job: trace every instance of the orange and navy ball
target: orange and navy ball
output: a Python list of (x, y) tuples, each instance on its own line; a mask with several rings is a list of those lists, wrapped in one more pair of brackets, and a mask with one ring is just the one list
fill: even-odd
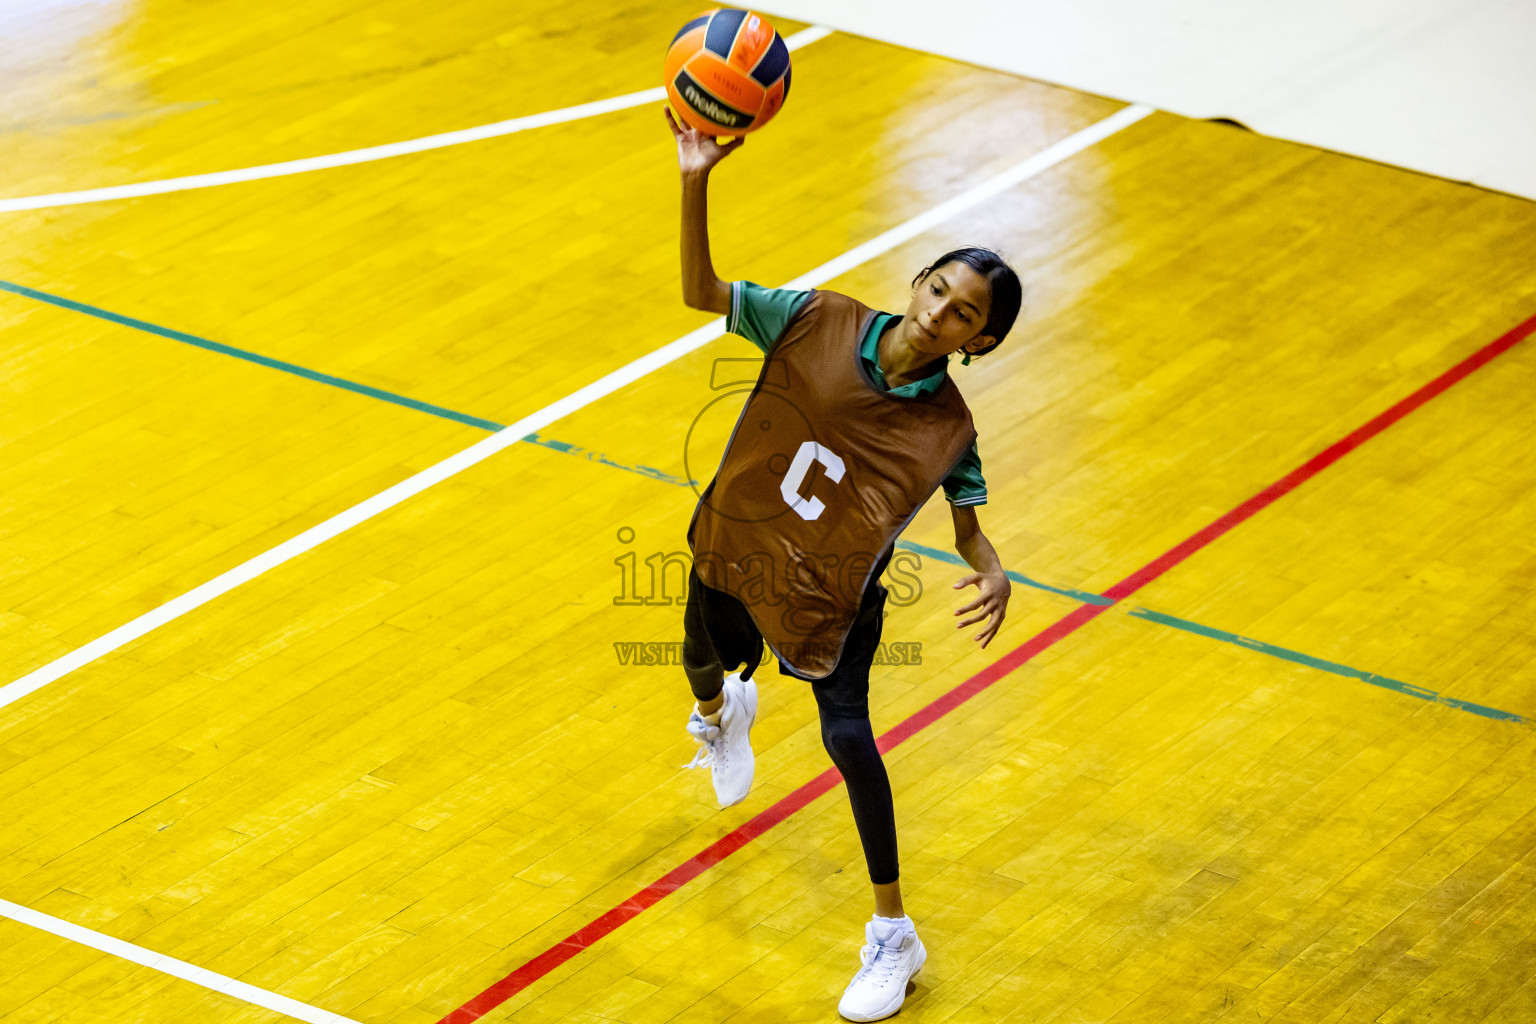
[(709, 134), (739, 136), (762, 127), (780, 110), (790, 87), (790, 53), (781, 35), (759, 14), (741, 9), (721, 8), (703, 12), (683, 26), (669, 47), (664, 66), (665, 85), (673, 110), (694, 128)]

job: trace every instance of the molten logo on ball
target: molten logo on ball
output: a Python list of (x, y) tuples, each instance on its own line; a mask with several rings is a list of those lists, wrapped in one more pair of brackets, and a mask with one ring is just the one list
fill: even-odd
[(723, 127), (744, 129), (749, 126), (753, 120), (752, 116), (732, 108), (711, 96), (702, 89), (684, 72), (680, 72), (674, 82), (674, 87), (689, 107), (715, 124)]

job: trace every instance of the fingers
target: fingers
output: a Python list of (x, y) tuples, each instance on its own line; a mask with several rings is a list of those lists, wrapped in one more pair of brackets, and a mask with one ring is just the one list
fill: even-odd
[(668, 122), (672, 129), (674, 136), (681, 140), (701, 140), (707, 138), (709, 142), (714, 143), (714, 139), (705, 135), (685, 120), (679, 120), (668, 104), (664, 104), (663, 109)]
[(1000, 622), (1004, 610), (994, 601), (984, 601), (980, 599), (956, 611), (954, 615), (958, 616), (980, 609), (977, 614), (958, 623), (956, 629), (961, 628), (996, 616)]
[(731, 136), (727, 142), (721, 143), (716, 136), (699, 130), (677, 116), (669, 105), (663, 104), (664, 115), (678, 145), (680, 161), (685, 159), (698, 169), (707, 170), (744, 144), (745, 136)]
[[(984, 610), (980, 613), (957, 623), (956, 629), (962, 629), (980, 622), (987, 622), (982, 631), (973, 638), (985, 648), (999, 630), (1005, 617), (1005, 610), (994, 602), (988, 602)], [(971, 610), (976, 605), (971, 605), (956, 614)]]
[(970, 574), (962, 578), (953, 585), (953, 589), (960, 589), (966, 586), (973, 585), (977, 585), (982, 578), (980, 574)]
[(986, 603), (985, 596), (978, 596), (975, 600), (957, 609), (953, 614), (957, 616), (965, 614), (983, 606)]

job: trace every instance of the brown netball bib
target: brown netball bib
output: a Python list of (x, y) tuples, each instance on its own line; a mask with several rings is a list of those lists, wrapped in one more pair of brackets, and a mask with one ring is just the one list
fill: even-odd
[(967, 451), (977, 436), (960, 390), (947, 376), (939, 389), (924, 397), (894, 397), (869, 378), (859, 357), (859, 344), (877, 313), (847, 296), (819, 290), (809, 298), (775, 345), (739, 419), (717, 473), (698, 505), (688, 534), (700, 580), (741, 600), (779, 659), (802, 676), (822, 679), (836, 666), (869, 579), (896, 537)]

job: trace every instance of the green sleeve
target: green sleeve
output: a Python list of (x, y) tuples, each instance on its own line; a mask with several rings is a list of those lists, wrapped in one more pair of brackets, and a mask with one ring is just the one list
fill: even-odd
[(812, 292), (789, 289), (769, 289), (747, 281), (738, 281), (731, 284), (731, 308), (727, 318), (726, 330), (749, 340), (767, 354)]
[(987, 491), (977, 447), (974, 442), (942, 484), (947, 500), (958, 506), (975, 506), (985, 504), (987, 500)]

